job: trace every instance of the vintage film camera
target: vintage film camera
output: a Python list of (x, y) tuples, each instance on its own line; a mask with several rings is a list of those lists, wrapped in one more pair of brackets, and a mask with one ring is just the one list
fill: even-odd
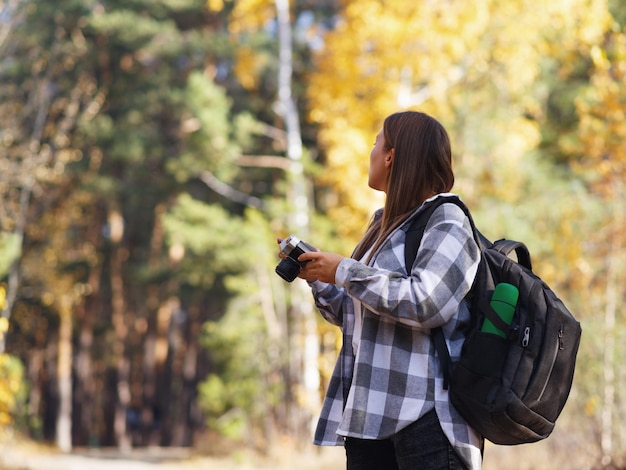
[(302, 241), (293, 234), (280, 242), (280, 246), (281, 252), (284, 256), (275, 268), (275, 272), (282, 278), (288, 282), (292, 282), (298, 275), (301, 269), (307, 262), (302, 263), (297, 260), (300, 255), (306, 252), (311, 252), (316, 251), (314, 247)]

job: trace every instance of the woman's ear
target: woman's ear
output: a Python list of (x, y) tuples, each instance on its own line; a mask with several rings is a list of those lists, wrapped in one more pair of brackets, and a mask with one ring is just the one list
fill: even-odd
[(395, 153), (395, 148), (391, 148), (385, 158), (385, 166), (386, 168), (390, 168), (393, 162)]

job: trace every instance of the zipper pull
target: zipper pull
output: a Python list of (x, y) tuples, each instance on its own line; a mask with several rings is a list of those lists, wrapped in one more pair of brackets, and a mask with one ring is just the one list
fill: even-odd
[(564, 345), (563, 338), (564, 334), (563, 325), (560, 325), (558, 334), (559, 346), (559, 350), (563, 350), (564, 349)]
[(530, 339), (530, 331), (532, 330), (528, 326), (524, 329), (522, 341), (521, 343), (523, 347), (527, 347), (529, 343)]

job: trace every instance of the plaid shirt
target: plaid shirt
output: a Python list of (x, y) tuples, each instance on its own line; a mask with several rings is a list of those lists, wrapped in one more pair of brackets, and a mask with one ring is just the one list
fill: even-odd
[[(470, 469), (480, 468), (482, 439), (463, 419), (449, 402), (448, 393), (443, 387), (442, 371), (429, 333), (431, 328), (441, 326), (453, 361), (458, 359), (464, 339), (463, 327), (469, 320), (469, 311), (465, 299), (476, 274), (480, 255), (468, 220), (459, 207), (453, 204), (443, 204), (433, 212), (425, 231), (409, 277), (404, 265), (405, 227), (421, 208), (390, 235), (368, 265), (350, 258), (341, 261), (336, 274), (336, 284), (311, 283), (317, 307), (326, 320), (343, 328), (343, 346), (330, 382), (313, 442), (319, 445), (342, 445), (345, 436), (367, 439), (386, 439), (435, 408), (444, 432), (459, 455)], [(361, 315), (360, 337), (354, 338), (355, 315)]]

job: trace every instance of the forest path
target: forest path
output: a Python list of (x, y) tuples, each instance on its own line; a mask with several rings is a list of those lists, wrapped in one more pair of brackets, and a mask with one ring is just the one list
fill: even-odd
[[(36, 444), (15, 436), (4, 440), (0, 431), (0, 470), (295, 470), (345, 470), (345, 453), (342, 447), (318, 447), (311, 445), (299, 451), (287, 442), (276, 445), (269, 456), (261, 457), (249, 451), (228, 449), (230, 454), (222, 456), (210, 456), (200, 453), (203, 449), (151, 447), (134, 449), (128, 453), (122, 453), (114, 448), (79, 448), (68, 454), (60, 453), (53, 447)], [(487, 443), (483, 470), (576, 470), (594, 468), (594, 462), (590, 453), (589, 445), (571, 448), (567, 440), (558, 438), (561, 433), (557, 430), (554, 437), (541, 442), (525, 446), (497, 446)], [(227, 450), (222, 446), (222, 450), (225, 455)]]
[(128, 453), (121, 453), (115, 449), (77, 449), (68, 454), (58, 452), (52, 449), (34, 445), (15, 443), (0, 443), (0, 470), (186, 470), (284, 470), (297, 468), (299, 470), (343, 470), (345, 466), (345, 455), (342, 448), (326, 448), (297, 453), (289, 450), (282, 455), (271, 458), (262, 458), (245, 452), (237, 453), (229, 457), (218, 457), (198, 456), (191, 449), (169, 448), (157, 448), (135, 449)]

